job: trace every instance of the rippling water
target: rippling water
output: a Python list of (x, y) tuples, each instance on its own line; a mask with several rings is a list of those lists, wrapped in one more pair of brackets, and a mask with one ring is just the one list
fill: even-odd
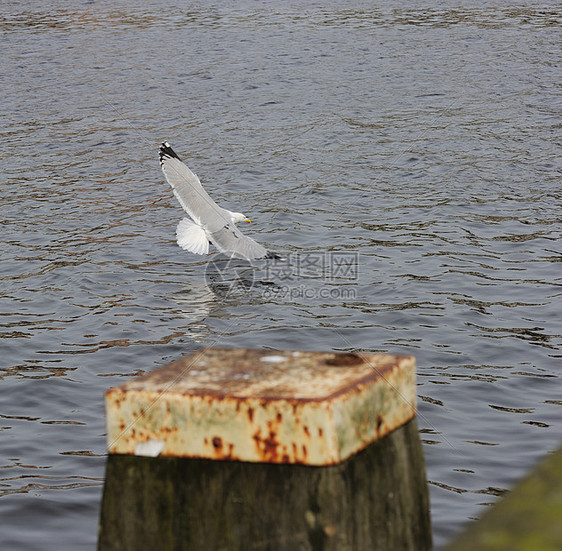
[[(2, 230), (0, 328), (0, 547), (26, 549), (92, 548), (95, 544), (105, 458), (103, 391), (204, 345), (413, 353), (418, 363), (419, 424), (426, 454), (436, 546), (445, 543), (468, 519), (476, 517), (544, 454), (559, 446), (561, 424), (561, 161), (560, 8), (536, 2), (442, 2), (422, 5), (383, 1), (370, 9), (363, 3), (247, 3), (142, 4), (125, 0), (114, 2), (12, 2), (0, 8), (1, 74), (4, 93), (0, 149)], [(182, 212), (158, 168), (157, 147), (166, 138), (199, 175), (218, 204), (247, 213), (255, 223), (243, 230), (286, 258), (276, 265), (259, 263), (244, 273), (244, 284), (229, 287), (236, 267), (217, 266), (178, 249), (173, 234)]]

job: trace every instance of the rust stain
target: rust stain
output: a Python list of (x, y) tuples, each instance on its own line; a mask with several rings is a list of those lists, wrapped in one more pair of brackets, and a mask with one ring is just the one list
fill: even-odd
[(278, 462), (278, 448), (280, 443), (277, 439), (277, 434), (272, 430), (269, 431), (267, 437), (263, 438), (261, 435), (261, 430), (259, 430), (253, 435), (253, 439), (256, 445), (261, 461), (270, 462)]
[(352, 353), (347, 353), (345, 354), (335, 354), (333, 358), (328, 358), (324, 361), (327, 365), (344, 367), (345, 366), (349, 366), (362, 364), (364, 360), (358, 354)]
[[(286, 360), (278, 363), (260, 361), (272, 351), (207, 349), (203, 352), (195, 352), (154, 372), (143, 375), (105, 393), (108, 416), (108, 442), (119, 441), (112, 449), (115, 453), (131, 453), (126, 448), (142, 440), (161, 439), (166, 442), (166, 455), (280, 463), (294, 463), (322, 465), (337, 464), (369, 443), (386, 434), (415, 415), (415, 365), (412, 357), (362, 353), (274, 352)], [(380, 387), (389, 387), (384, 399), (385, 409), (371, 406), (380, 397)], [(396, 388), (400, 388), (400, 396), (394, 397)], [(155, 397), (161, 405), (153, 408)]]
[(384, 421), (383, 420), (382, 415), (378, 415), (376, 421), (376, 427), (377, 435), (379, 435)]
[(264, 442), (267, 455), (275, 456), (277, 453), (277, 448), (279, 444), (276, 433), (270, 430), (268, 438), (263, 441)]
[[(177, 393), (187, 396), (199, 396), (221, 400), (229, 396), (240, 398), (261, 396), (268, 400), (280, 398), (303, 403), (322, 399), (312, 396), (300, 396), (298, 390), (302, 385), (295, 385), (295, 377), (286, 376), (293, 369), (317, 374), (324, 381), (329, 381), (337, 371), (341, 384), (333, 390), (337, 393), (345, 392), (357, 382), (358, 377), (362, 377), (366, 383), (384, 376), (387, 370), (392, 368), (406, 358), (410, 362), (412, 357), (362, 353), (283, 352), (278, 353), (286, 357), (286, 361), (279, 364), (265, 364), (259, 360), (271, 352), (260, 350), (221, 349), (217, 348), (204, 351), (197, 351), (154, 372), (146, 374), (119, 387), (123, 391), (144, 386), (149, 386), (170, 393)], [(268, 378), (276, 383), (268, 382)]]

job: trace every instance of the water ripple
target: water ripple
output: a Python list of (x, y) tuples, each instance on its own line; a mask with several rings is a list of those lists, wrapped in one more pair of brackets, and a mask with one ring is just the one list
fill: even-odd
[[(140, 6), (127, 2), (7, 4), (0, 17), (0, 28), (9, 44), (0, 66), (7, 88), (0, 160), (4, 177), (0, 192), (3, 220), (3, 252), (0, 262), (0, 430), (4, 436), (0, 467), (0, 512), (7, 528), (0, 537), (2, 548), (37, 549), (37, 545), (17, 527), (32, 513), (42, 544), (63, 533), (56, 548), (94, 545), (105, 453), (103, 391), (206, 345), (411, 353), (417, 356), (420, 434), (424, 442), (437, 547), (494, 500), (540, 457), (558, 444), (560, 429), (560, 268), (560, 101), (558, 45), (560, 10), (529, 0), (518, 6), (460, 2), (401, 7), (385, 0), (367, 11), (360, 3), (212, 4), (180, 8), (149, 1)], [(174, 228), (182, 214), (160, 172), (155, 151), (164, 138), (173, 142), (220, 204), (252, 214), (251, 235), (289, 259), (285, 264), (256, 266), (242, 278), (209, 271), (208, 262), (181, 251), (174, 243)], [(350, 272), (337, 274), (336, 255), (348, 255)]]

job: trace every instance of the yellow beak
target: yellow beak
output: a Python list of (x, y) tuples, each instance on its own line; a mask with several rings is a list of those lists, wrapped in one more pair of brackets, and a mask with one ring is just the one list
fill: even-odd
[(247, 218), (244, 220), (248, 223), (251, 223), (251, 220), (248, 218)]

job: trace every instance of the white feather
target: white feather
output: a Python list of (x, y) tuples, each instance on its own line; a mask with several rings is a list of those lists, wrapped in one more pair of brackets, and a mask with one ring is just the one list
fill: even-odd
[(208, 253), (209, 249), (209, 241), (206, 233), (204, 229), (187, 218), (183, 218), (178, 224), (176, 230), (176, 234), (177, 242), (180, 247), (193, 253), (203, 255)]

